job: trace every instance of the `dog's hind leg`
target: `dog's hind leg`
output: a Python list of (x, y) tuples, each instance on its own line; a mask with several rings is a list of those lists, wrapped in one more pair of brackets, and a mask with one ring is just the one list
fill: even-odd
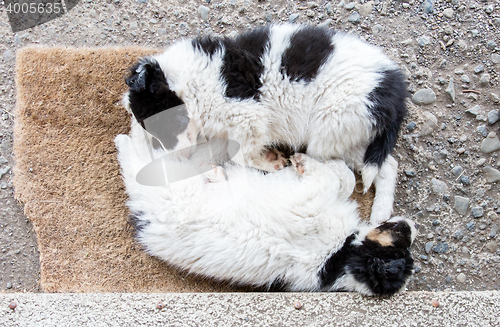
[[(388, 220), (392, 214), (395, 190), (397, 178), (398, 164), (390, 154), (380, 168), (374, 179), (375, 190), (376, 190), (370, 218), (370, 223), (375, 226), (380, 224)], [(364, 175), (363, 180), (364, 182)]]

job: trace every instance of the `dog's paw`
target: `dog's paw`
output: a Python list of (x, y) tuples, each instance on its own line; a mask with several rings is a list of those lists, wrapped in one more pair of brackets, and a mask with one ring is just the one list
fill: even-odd
[(213, 168), (204, 174), (205, 179), (205, 183), (217, 183), (226, 181), (226, 176), (222, 167), (218, 166), (213, 166)]
[(300, 175), (310, 175), (314, 169), (313, 170), (314, 164), (314, 160), (305, 154), (297, 153), (290, 157), (290, 160), (295, 171)]
[(270, 149), (266, 152), (265, 157), (265, 161), (269, 167), (270, 168), (275, 171), (279, 170), (285, 167), (287, 163), (287, 159), (285, 158), (283, 153), (275, 149)]

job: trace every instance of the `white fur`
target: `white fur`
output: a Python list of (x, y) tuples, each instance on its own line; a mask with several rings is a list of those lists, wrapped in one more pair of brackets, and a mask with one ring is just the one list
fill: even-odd
[[(320, 291), (319, 271), (329, 256), (340, 248), (348, 236), (358, 230), (363, 236), (372, 228), (361, 223), (358, 216), (356, 203), (348, 199), (353, 190), (355, 182), (354, 175), (340, 159), (321, 163), (304, 155), (299, 162), (305, 170), (301, 176), (291, 166), (272, 174), (264, 175), (252, 169), (237, 166), (227, 169), (232, 193), (244, 192), (244, 197), (229, 197), (227, 182), (207, 183), (204, 176), (198, 176), (171, 184), (167, 187), (147, 187), (136, 182), (136, 173), (152, 160), (148, 150), (148, 141), (141, 127), (134, 119), (130, 136), (120, 135), (115, 138), (120, 164), (129, 199), (127, 205), (133, 213), (141, 213), (138, 217), (142, 223), (147, 223), (138, 233), (138, 238), (150, 254), (165, 260), (175, 266), (193, 273), (218, 279), (258, 286), (269, 286), (277, 280), (284, 282), (293, 291)], [(369, 289), (352, 279), (346, 282), (346, 277), (328, 290), (344, 289), (370, 294)], [(162, 150), (155, 150), (154, 157), (158, 158), (166, 153)]]
[(331, 39), (335, 50), (320, 69), (316, 77), (310, 83), (294, 82), (284, 79), (280, 69), (281, 57), (294, 31), (299, 27), (295, 25), (280, 25), (270, 27), (270, 45), (263, 54), (264, 71), (261, 79), (263, 84), (259, 101), (232, 99), (224, 96), (225, 86), (220, 74), (224, 49), (216, 52), (212, 57), (193, 47), (190, 40), (183, 40), (172, 45), (164, 53), (154, 56), (164, 72), (170, 87), (185, 103), (191, 117), (198, 117), (208, 138), (228, 138), (238, 142), (247, 165), (272, 172), (275, 168), (274, 163), (269, 163), (265, 158), (264, 146), (285, 143), (298, 147), (302, 144), (308, 144), (307, 154), (319, 160), (342, 159), (352, 168), (362, 172), (365, 191), (374, 181), (378, 191), (371, 220), (374, 225), (389, 219), (392, 209), (392, 198), (389, 193), (394, 190), (395, 176), (394, 164), (385, 163), (380, 170), (376, 167), (365, 167), (363, 160), (365, 151), (374, 136), (372, 130), (374, 119), (366, 107), (370, 105), (368, 96), (382, 79), (381, 71), (398, 68), (379, 49), (349, 35), (338, 33)]

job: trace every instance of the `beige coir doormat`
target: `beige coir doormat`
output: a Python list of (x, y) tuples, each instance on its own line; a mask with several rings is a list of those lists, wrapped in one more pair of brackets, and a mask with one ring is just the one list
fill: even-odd
[[(194, 276), (188, 276), (145, 254), (133, 239), (133, 232), (127, 221), (128, 211), (125, 204), (127, 198), (120, 174), (113, 140), (117, 134), (128, 132), (130, 118), (119, 102), (126, 89), (124, 79), (128, 69), (138, 58), (156, 51), (156, 49), (132, 48), (75, 49), (57, 48), (28, 48), (18, 52), (16, 64), (17, 102), (14, 136), (14, 150), (17, 163), (13, 173), (16, 196), (24, 205), (25, 213), (32, 222), (37, 233), (41, 264), (41, 286), (45, 292), (215, 292), (244, 290)], [(363, 200), (363, 211), (368, 215), (371, 197)]]

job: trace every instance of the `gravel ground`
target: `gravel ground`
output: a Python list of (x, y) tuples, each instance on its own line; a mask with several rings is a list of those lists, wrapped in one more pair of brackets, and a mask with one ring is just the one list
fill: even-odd
[(40, 26), (12, 34), (4, 6), (0, 15), (0, 292), (39, 292), (39, 269), (36, 237), (19, 204), (13, 199), (12, 170), (15, 160), (12, 155), (12, 130), (15, 101), (14, 67), (17, 49), (32, 45), (86, 47), (135, 45), (163, 47), (180, 38), (214, 34), (232, 37), (240, 31), (270, 23), (289, 22), (319, 24), (358, 35), (369, 42), (383, 47), (388, 55), (400, 64), (407, 77), (412, 98), (395, 154), (401, 166), (394, 214), (410, 217), (420, 225), (420, 234), (413, 248), (416, 264), (416, 273), (408, 286), (408, 290), (498, 290), (500, 286), (500, 253), (499, 249), (500, 201), (499, 189), (500, 171), (499, 149), (500, 65), (500, 0), (490, 0), (408, 0), (340, 1), (174, 0), (161, 2), (154, 0), (83, 0), (66, 15)]

